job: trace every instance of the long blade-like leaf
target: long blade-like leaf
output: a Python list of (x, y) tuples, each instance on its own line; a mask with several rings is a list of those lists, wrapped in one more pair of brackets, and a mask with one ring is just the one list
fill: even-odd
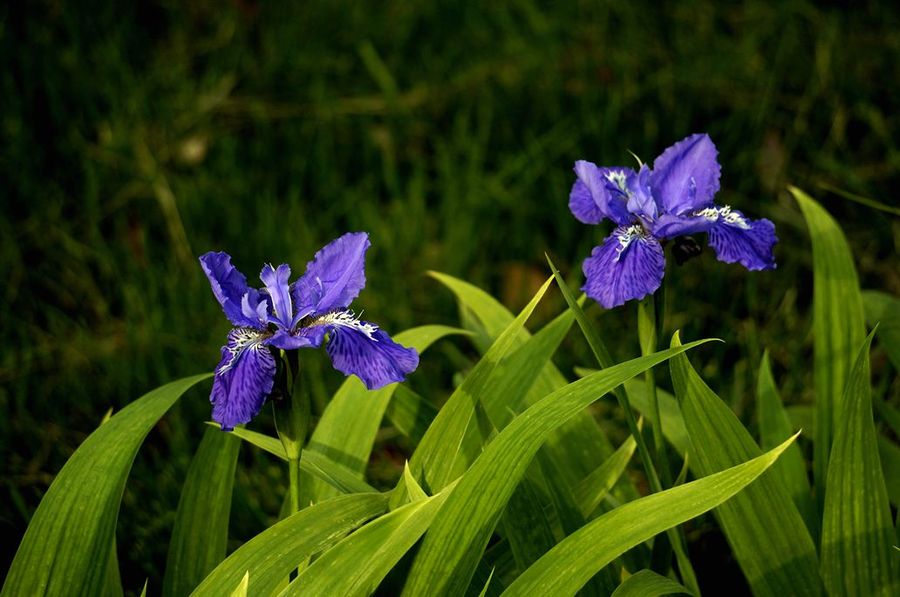
[[(767, 450), (779, 444), (796, 431), (792, 428), (788, 414), (783, 405), (772, 375), (768, 352), (765, 352), (761, 362), (758, 376), (757, 393), (757, 409), (760, 432), (760, 442), (762, 449)], [(773, 475), (780, 477), (803, 518), (812, 537), (818, 537), (819, 522), (809, 483), (805, 461), (799, 447), (795, 445), (789, 448), (779, 462), (773, 468)]]
[(629, 577), (620, 584), (613, 593), (611, 597), (659, 597), (674, 594), (690, 594), (691, 592), (680, 584), (669, 578), (660, 575), (650, 570), (641, 570)]
[[(386, 409), (399, 384), (391, 384), (378, 390), (369, 391), (357, 377), (348, 377), (337, 391), (325, 410), (314, 431), (304, 452), (316, 452), (356, 473), (361, 479), (365, 471), (375, 439)], [(464, 330), (440, 325), (428, 325), (407, 330), (393, 336), (396, 342), (414, 348), (421, 354), (436, 341), (451, 334), (468, 334)], [(301, 503), (315, 502), (338, 493), (329, 483), (305, 474), (301, 486)]]
[(512, 597), (517, 596), (548, 595), (560, 596), (573, 595), (595, 574), (620, 554), (667, 529), (682, 523), (725, 502), (743, 490), (763, 473), (795, 439), (791, 438), (780, 446), (749, 461), (692, 482), (624, 504), (589, 523), (562, 541), (510, 585), (504, 595)]
[(207, 426), (197, 452), (191, 462), (176, 513), (169, 549), (163, 586), (163, 595), (181, 596), (189, 594), (225, 556), (234, 479), (241, 441), (233, 435)]
[(426, 531), (453, 488), (452, 484), (437, 495), (408, 503), (364, 526), (327, 551), (305, 570), (282, 592), (281, 596), (294, 595), (370, 595), (391, 569)]
[(516, 339), (523, 331), (525, 324), (553, 280), (549, 278), (513, 322), (509, 324), (447, 401), (423, 437), (410, 462), (410, 468), (425, 488), (434, 494), (463, 473), (480, 448), (480, 441), (474, 442), (478, 431), (472, 424), (475, 417), (476, 407), (493, 372), (512, 347)]
[(490, 443), (464, 476), (442, 509), (440, 515), (432, 526), (415, 561), (404, 590), (404, 595), (463, 594), (503, 509), (541, 445), (553, 431), (590, 404), (628, 379), (705, 340), (626, 362), (604, 370), (569, 385), (547, 396), (517, 417)]
[(863, 291), (862, 295), (867, 322), (872, 326), (879, 324), (879, 343), (885, 350), (895, 369), (900, 373), (900, 299), (883, 292), (873, 291)]
[(874, 334), (873, 330), (859, 350), (857, 359), (848, 379), (842, 402), (841, 424), (836, 430), (829, 464), (823, 523), (821, 558), (823, 578), (830, 595), (858, 595), (887, 596), (900, 594), (900, 558), (891, 550), (895, 540), (889, 504), (877, 447), (870, 392), (869, 349)]
[[(756, 596), (821, 595), (822, 587), (818, 572), (816, 549), (807, 528), (783, 484), (776, 478), (765, 476), (740, 495), (719, 507), (716, 514), (737, 560)], [(710, 475), (759, 456), (761, 452), (749, 433), (723, 401), (704, 383), (685, 356), (678, 356), (670, 361), (671, 375), (691, 442), (691, 469), (703, 475)], [(677, 333), (673, 338), (672, 346), (680, 345)]]
[(156, 423), (186, 390), (211, 375), (203, 374), (172, 382), (152, 391), (130, 404), (91, 434), (66, 463), (55, 479), (36, 510), (20, 545), (3, 587), (2, 595), (98, 595), (106, 582), (108, 565), (121, 500), (127, 478), (140, 445)]
[(270, 595), (298, 564), (341, 539), (345, 534), (369, 520), (386, 512), (388, 507), (388, 498), (385, 494), (370, 493), (341, 496), (318, 503), (290, 516), (264, 531), (243, 545), (213, 570), (191, 595), (217, 597), (227, 594), (240, 583), (245, 574), (249, 573), (249, 595)]
[(838, 224), (817, 202), (797, 188), (789, 187), (805, 216), (812, 243), (813, 265), (813, 328), (815, 359), (815, 411), (814, 476), (819, 513), (824, 505), (824, 488), (833, 433), (839, 422), (840, 402), (849, 372), (857, 351), (865, 336), (863, 305), (856, 270), (848, 243)]

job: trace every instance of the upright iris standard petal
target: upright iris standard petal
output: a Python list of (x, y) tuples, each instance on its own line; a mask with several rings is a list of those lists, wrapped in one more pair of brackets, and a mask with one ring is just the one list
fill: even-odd
[[(575, 172), (582, 185), (574, 185), (570, 197), (570, 209), (577, 218), (586, 223), (598, 223), (600, 220), (592, 221), (598, 211), (602, 217), (611, 219), (614, 223), (621, 225), (628, 223), (630, 216), (626, 207), (625, 182), (629, 175), (634, 175), (633, 169), (625, 168), (599, 168), (591, 162), (580, 160), (575, 163)], [(593, 211), (586, 201), (589, 196), (597, 210)]]
[(739, 212), (730, 210), (726, 207), (718, 211), (726, 212), (711, 229), (708, 236), (709, 245), (714, 249), (719, 260), (728, 263), (739, 263), (748, 269), (754, 271), (775, 269), (776, 266), (773, 249), (778, 240), (773, 223), (767, 219), (751, 220), (746, 218)]
[(294, 284), (291, 291), (295, 307), (294, 324), (304, 317), (314, 314), (321, 314), (338, 309), (346, 309), (365, 286), (365, 254), (370, 245), (368, 235), (363, 232), (345, 234), (322, 248), (307, 265), (306, 272)]
[(258, 316), (258, 307), (264, 301), (257, 290), (249, 288), (245, 276), (231, 264), (231, 257), (225, 252), (208, 252), (199, 258), (201, 266), (209, 281), (215, 296), (221, 305), (227, 318), (236, 326), (247, 326), (258, 327), (266, 322), (264, 317), (261, 323)]
[(626, 180), (627, 208), (628, 212), (643, 219), (645, 221), (651, 221), (657, 217), (658, 211), (656, 203), (652, 194), (649, 182), (651, 173), (646, 164), (642, 164), (639, 172), (630, 174)]
[(638, 225), (627, 227), (619, 227), (599, 246), (594, 248), (592, 255), (584, 261), (583, 266), (586, 282), (582, 290), (591, 298), (608, 309), (624, 304), (628, 300), (640, 299), (656, 291), (662, 282), (665, 264), (663, 250), (659, 242), (647, 233)]
[(293, 316), (293, 309), (289, 284), (289, 280), (291, 271), (289, 266), (285, 264), (279, 265), (277, 269), (269, 264), (264, 266), (260, 274), (260, 279), (264, 284), (271, 300), (274, 318), (273, 323), (279, 324), (285, 328), (290, 328)]
[(696, 134), (688, 137), (666, 149), (654, 162), (650, 182), (660, 212), (679, 215), (702, 209), (712, 204), (714, 196), (719, 189), (719, 181), (721, 168), (717, 160), (717, 149), (707, 134)]
[(326, 349), (336, 370), (348, 375), (353, 374), (360, 378), (369, 390), (377, 389), (391, 383), (402, 381), (418, 367), (419, 358), (416, 349), (405, 347), (393, 341), (385, 332), (366, 322), (359, 322), (361, 326), (335, 326), (331, 332)]
[(247, 423), (259, 412), (266, 398), (272, 391), (276, 369), (274, 357), (264, 342), (267, 335), (254, 329), (246, 328), (235, 328), (229, 333), (226, 345), (222, 347), (222, 358), (216, 370), (210, 399), (213, 405), (212, 418), (226, 431), (233, 429), (237, 425)]

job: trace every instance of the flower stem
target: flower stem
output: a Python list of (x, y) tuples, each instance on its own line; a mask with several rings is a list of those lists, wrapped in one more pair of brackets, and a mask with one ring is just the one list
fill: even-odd
[[(652, 446), (653, 456), (664, 487), (670, 486), (671, 482), (665, 451), (665, 442), (662, 431), (662, 424), (653, 368), (644, 373), (645, 387), (650, 399), (650, 422), (652, 430)], [(658, 348), (658, 323), (661, 317), (657, 318), (656, 295), (651, 295), (638, 302), (638, 330), (641, 355), (645, 356), (656, 352)]]
[(310, 403), (308, 393), (304, 392), (299, 380), (299, 363), (296, 351), (282, 351), (283, 375), (283, 398), (275, 404), (275, 417), (276, 429), (288, 459), (289, 475), (289, 495), (290, 515), (300, 510), (300, 475), (299, 464), (307, 433), (310, 417)]

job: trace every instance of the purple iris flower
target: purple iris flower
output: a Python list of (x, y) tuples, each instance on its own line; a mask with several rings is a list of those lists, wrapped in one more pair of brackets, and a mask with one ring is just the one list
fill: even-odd
[(773, 248), (777, 240), (773, 223), (766, 219), (752, 220), (728, 206), (720, 207), (713, 203), (714, 194), (719, 190), (720, 167), (715, 146), (707, 134), (695, 134), (675, 143), (655, 159), (652, 170), (643, 163), (638, 171), (624, 167), (599, 167), (588, 161), (577, 161), (574, 168), (577, 178), (570, 193), (569, 206), (576, 218), (587, 224), (597, 224), (608, 218), (617, 227), (582, 263), (586, 281), (582, 291), (606, 308), (614, 308), (629, 300), (640, 299), (657, 291), (664, 276), (665, 262), (662, 242), (680, 236), (705, 232), (719, 260), (728, 263), (739, 263), (750, 270), (775, 269)]
[(277, 366), (274, 349), (289, 350), (320, 347), (327, 339), (327, 351), (335, 368), (345, 374), (358, 376), (370, 390), (402, 380), (417, 367), (419, 358), (416, 350), (399, 345), (375, 324), (360, 319), (347, 308), (365, 286), (364, 260), (370, 243), (366, 232), (346, 233), (323, 247), (307, 265), (305, 274), (289, 285), (290, 269), (288, 265), (264, 266), (260, 275), (264, 288), (256, 289), (248, 286), (245, 276), (232, 265), (230, 256), (223, 252), (210, 252), (200, 257), (201, 265), (226, 316), (234, 326), (221, 350), (222, 357), (216, 369), (211, 395), (213, 407), (212, 417), (226, 431), (249, 421), (258, 413), (274, 385)]

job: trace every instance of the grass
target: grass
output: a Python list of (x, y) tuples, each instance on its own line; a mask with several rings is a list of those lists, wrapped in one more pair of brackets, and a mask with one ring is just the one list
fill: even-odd
[[(457, 321), (452, 296), (422, 274), (433, 268), (479, 283), (517, 310), (545, 277), (544, 251), (574, 280), (579, 263), (604, 232), (578, 224), (565, 208), (575, 158), (622, 164), (631, 150), (646, 160), (690, 132), (708, 131), (718, 145), (724, 174), (720, 201), (777, 223), (779, 270), (754, 276), (705, 256), (667, 273), (668, 331), (683, 328), (685, 337), (719, 336), (728, 342), (702, 373), (745, 420), (751, 418), (754, 374), (763, 350), (769, 348), (782, 394), (793, 405), (810, 397), (809, 354), (810, 257), (804, 222), (784, 188), (789, 181), (819, 196), (850, 236), (864, 287), (900, 292), (898, 219), (822, 188), (831, 186), (896, 207), (894, 192), (900, 182), (900, 100), (889, 92), (900, 56), (900, 12), (884, 3), (851, 10), (796, 1), (723, 7), (713, 2), (680, 3), (661, 9), (654, 3), (406, 3), (271, 5), (241, 0), (224, 7), (212, 2), (76, 5), (47, 2), (0, 8), (4, 210), (0, 215), (1, 335), (6, 348), (0, 355), (0, 457), (6, 462), (0, 523), (4, 535), (18, 538), (55, 472), (106, 412), (175, 377), (211, 369), (228, 327), (193, 256), (212, 249), (227, 250), (250, 277), (263, 262), (289, 262), (298, 271), (316, 248), (346, 230), (366, 229), (372, 234), (367, 287), (358, 305), (394, 332), (415, 324)], [(138, 588), (145, 577), (160, 578), (178, 490), (209, 408), (202, 390), (178, 405), (144, 447), (129, 482), (119, 531), (125, 588)], [(232, 536), (236, 541), (254, 533), (278, 511), (284, 472), (265, 456), (244, 449), (237, 485)], [(446, 397), (455, 365), (473, 354), (463, 341), (434, 351), (411, 384), (425, 396)], [(617, 358), (638, 353), (631, 309), (603, 313), (593, 309)], [(340, 380), (324, 360), (312, 356), (308, 367), (320, 406)], [(562, 369), (590, 362), (586, 348), (572, 334)], [(376, 464), (399, 459), (387, 440)], [(3, 563), (11, 560), (17, 540), (2, 547)]]

